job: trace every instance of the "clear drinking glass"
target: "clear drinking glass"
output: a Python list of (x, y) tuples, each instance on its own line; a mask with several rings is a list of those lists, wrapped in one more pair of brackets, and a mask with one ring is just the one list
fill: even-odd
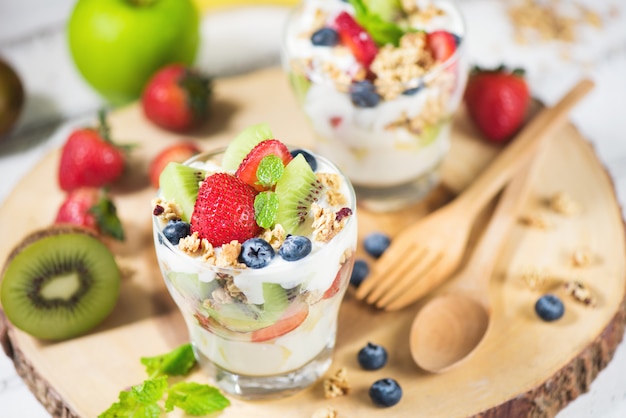
[[(357, 240), (357, 226), (355, 196), (350, 182), (326, 159), (317, 156), (318, 172), (338, 173), (343, 182), (342, 191), (347, 199), (344, 206), (353, 212), (345, 221), (342, 229), (328, 242), (313, 241), (313, 250), (309, 255), (299, 260), (290, 262), (283, 260), (277, 255), (269, 266), (260, 269), (244, 268), (220, 268), (186, 254), (167, 240), (162, 231), (164, 223), (158, 216), (153, 216), (154, 240), (158, 262), (170, 294), (183, 315), (197, 359), (219, 387), (229, 394), (246, 399), (266, 399), (288, 396), (313, 384), (325, 373), (331, 364), (336, 335), (339, 309), (352, 271)], [(185, 163), (194, 165), (206, 161), (219, 161), (223, 151), (198, 155)]]
[[(288, 75), (293, 91), (315, 134), (314, 151), (332, 160), (352, 182), (360, 205), (375, 211), (384, 211), (400, 209), (424, 198), (440, 181), (439, 168), (449, 149), (452, 116), (461, 101), (468, 73), (465, 49), (465, 24), (457, 5), (452, 0), (415, 1), (417, 9), (409, 23), (422, 33), (400, 41), (401, 48), (378, 46), (378, 55), (369, 68), (365, 68), (341, 39), (333, 46), (314, 46), (310, 38), (321, 27), (334, 28), (334, 18), (342, 11), (354, 13), (350, 3), (339, 0), (311, 0), (300, 3), (289, 16), (284, 33), (282, 53), (283, 66)], [(453, 54), (444, 60), (423, 64), (429, 60), (420, 49), (428, 33), (443, 30), (452, 34), (457, 44)], [(354, 91), (372, 89), (370, 93), (355, 99)]]

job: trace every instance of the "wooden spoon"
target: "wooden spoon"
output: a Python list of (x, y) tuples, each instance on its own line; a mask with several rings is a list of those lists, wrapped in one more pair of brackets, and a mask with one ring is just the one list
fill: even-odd
[(489, 330), (491, 312), (489, 298), (489, 284), (499, 253), (498, 249), (502, 247), (510, 229), (529, 191), (538, 157), (534, 158), (528, 165), (517, 174), (503, 192), (493, 215), (469, 261), (452, 279), (450, 285), (443, 295), (430, 300), (418, 313), (413, 322), (410, 334), (410, 349), (413, 359), (422, 369), (432, 372), (442, 372), (453, 368), (469, 358), (476, 350)]

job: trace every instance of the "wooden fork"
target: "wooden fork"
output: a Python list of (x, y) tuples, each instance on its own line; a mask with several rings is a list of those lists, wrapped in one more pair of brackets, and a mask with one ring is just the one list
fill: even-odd
[(428, 293), (444, 281), (460, 264), (475, 219), (488, 202), (495, 196), (512, 177), (515, 172), (532, 158), (539, 146), (563, 124), (569, 112), (595, 85), (592, 81), (585, 79), (578, 83), (553, 107), (545, 108), (527, 124), (525, 128), (504, 148), (487, 168), (455, 200), (423, 218), (393, 238), (391, 245), (373, 266), (368, 278), (361, 283), (356, 293), (356, 298), (386, 310), (397, 310), (414, 302)]

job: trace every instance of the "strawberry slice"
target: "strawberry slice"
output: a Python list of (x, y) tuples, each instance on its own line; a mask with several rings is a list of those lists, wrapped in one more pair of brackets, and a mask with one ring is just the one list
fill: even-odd
[(369, 33), (360, 25), (356, 21), (349, 13), (342, 11), (336, 18), (334, 24), (335, 28), (339, 34), (342, 43), (350, 48), (355, 57), (364, 67), (368, 69), (377, 54), (378, 50), (376, 44)]
[(272, 154), (277, 156), (282, 160), (285, 167), (293, 158), (288, 149), (283, 143), (275, 139), (269, 139), (261, 142), (254, 147), (247, 155), (237, 169), (235, 176), (253, 187), (258, 191), (263, 191), (269, 188), (259, 183), (257, 176), (257, 170), (262, 160), (267, 156)]
[(231, 174), (225, 173), (215, 173), (204, 180), (200, 187), (191, 220), (191, 233), (197, 232), (200, 239), (205, 238), (215, 247), (228, 243), (234, 240), (242, 242), (259, 234), (261, 230), (255, 220), (254, 200), (257, 193), (252, 187)]
[(271, 326), (254, 331), (251, 335), (251, 342), (262, 342), (272, 340), (288, 333), (292, 331), (302, 324), (307, 317), (309, 312), (308, 304), (304, 303), (295, 303), (287, 308), (279, 320)]
[(456, 50), (456, 39), (452, 33), (442, 30), (438, 30), (427, 34), (426, 39), (426, 46), (431, 52), (435, 60), (439, 62), (443, 62), (453, 55)]
[(338, 293), (341, 287), (342, 280), (349, 280), (345, 277), (348, 269), (353, 265), (352, 260), (347, 260), (341, 267), (337, 273), (336, 276), (331, 285), (324, 293), (322, 299), (327, 299), (332, 297)]

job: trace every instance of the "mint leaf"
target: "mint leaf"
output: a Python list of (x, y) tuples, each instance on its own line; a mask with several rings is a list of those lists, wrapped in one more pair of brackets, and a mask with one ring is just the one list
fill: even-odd
[(395, 46), (399, 45), (400, 38), (407, 32), (398, 25), (392, 22), (384, 20), (380, 15), (371, 11), (363, 0), (348, 0), (355, 10), (355, 20), (367, 31), (378, 46), (383, 46), (387, 44), (391, 44)]
[(160, 418), (162, 410), (157, 402), (161, 400), (165, 393), (168, 386), (167, 377), (163, 376), (158, 378), (144, 381), (142, 384), (134, 386), (128, 391), (119, 392), (119, 402), (115, 403), (98, 417), (101, 418)]
[(263, 158), (258, 165), (256, 174), (259, 184), (266, 188), (269, 188), (274, 185), (283, 174), (284, 170), (284, 164), (281, 158), (271, 153)]
[(255, 198), (254, 204), (255, 214), (255, 220), (258, 225), (263, 228), (271, 228), (274, 224), (278, 208), (279, 201), (278, 196), (274, 191), (260, 192)]
[(142, 364), (146, 366), (146, 371), (151, 378), (163, 375), (173, 376), (182, 375), (186, 375), (194, 366), (196, 361), (192, 347), (190, 343), (182, 345), (168, 353), (159, 356), (151, 357), (144, 357), (140, 360)]
[(103, 233), (121, 241), (124, 241), (124, 233), (122, 225), (117, 213), (116, 207), (110, 198), (106, 194), (103, 190), (97, 203), (88, 210), (94, 215), (98, 226)]
[(222, 410), (230, 405), (230, 401), (220, 393), (217, 388), (207, 385), (190, 382), (181, 382), (172, 385), (168, 391), (168, 396), (165, 404), (166, 412), (172, 411), (175, 406), (183, 410), (188, 414), (196, 416), (205, 415)]

